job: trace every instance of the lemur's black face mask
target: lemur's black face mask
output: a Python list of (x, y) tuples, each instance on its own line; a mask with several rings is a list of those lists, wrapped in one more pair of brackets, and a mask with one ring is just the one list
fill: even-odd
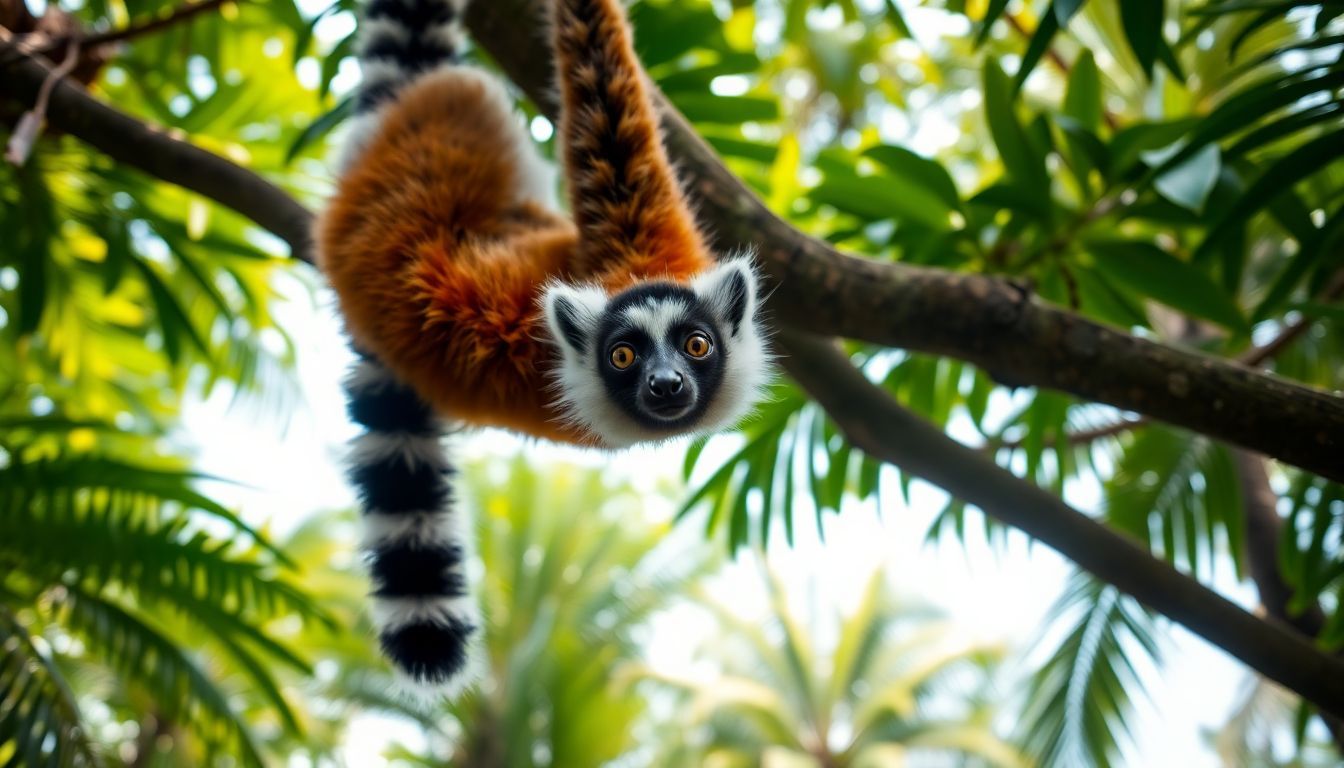
[(636, 286), (612, 298), (597, 331), (595, 363), (609, 399), (627, 415), (646, 428), (657, 430), (676, 430), (698, 422), (723, 380), (726, 340), (721, 336), (715, 317), (692, 290), (675, 284), (652, 283)]

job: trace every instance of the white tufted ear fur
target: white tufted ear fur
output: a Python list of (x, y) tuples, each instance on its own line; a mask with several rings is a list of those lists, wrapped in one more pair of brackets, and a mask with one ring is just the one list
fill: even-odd
[(543, 300), (544, 316), (550, 335), (560, 345), (567, 360), (572, 354), (583, 355), (591, 343), (607, 301), (606, 295), (596, 286), (576, 286), (554, 281), (545, 288)]
[(722, 261), (718, 265), (695, 278), (693, 288), (696, 293), (715, 314), (726, 330), (732, 337), (740, 337), (754, 321), (757, 302), (757, 279), (750, 259), (745, 256)]
[(767, 347), (765, 331), (759, 315), (758, 280), (751, 256), (747, 254), (724, 260), (693, 280), (692, 287), (700, 298), (715, 313), (729, 337), (724, 347), (727, 356), (724, 376), (713, 402), (695, 431), (702, 434), (732, 427), (748, 415), (762, 398), (774, 375), (771, 355)]
[(595, 362), (595, 338), (608, 298), (599, 287), (587, 285), (577, 286), (553, 281), (545, 288), (542, 300), (544, 317), (549, 334), (560, 353), (559, 365), (550, 373), (552, 389), (564, 421), (596, 435), (609, 447), (616, 447), (633, 441), (618, 440), (602, 425), (613, 422), (618, 423), (624, 419), (608, 396)]

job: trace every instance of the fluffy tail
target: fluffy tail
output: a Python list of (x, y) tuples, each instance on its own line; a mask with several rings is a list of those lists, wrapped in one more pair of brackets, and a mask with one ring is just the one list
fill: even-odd
[(346, 383), (350, 417), (366, 431), (354, 440), (348, 475), (359, 496), (365, 533), (364, 543), (373, 585), (374, 617), (383, 651), (390, 661), (416, 683), (446, 689), (452, 694), (469, 680), (470, 648), (479, 623), (475, 602), (469, 593), (466, 570), (468, 552), (466, 527), (454, 503), (451, 481), (454, 471), (443, 447), (444, 429), (429, 407), (376, 360), (365, 356), (355, 367)]
[(461, 16), (467, 0), (368, 0), (358, 30), (358, 56), (361, 64), (362, 80), (357, 99), (357, 112), (371, 111), (396, 94), (402, 86), (421, 74), (443, 64), (459, 61), (463, 39)]
[[(438, 688), (452, 695), (471, 680), (471, 648), (480, 621), (467, 581), (468, 532), (455, 507), (451, 483), (453, 469), (443, 446), (444, 430), (431, 408), (372, 355), (362, 353), (346, 384), (350, 417), (365, 430), (354, 442), (347, 471), (360, 500), (370, 574), (373, 583), (374, 617), (383, 651), (390, 661), (416, 684)], [(357, 111), (370, 114), (423, 72), (458, 59), (461, 36), (459, 21), (464, 0), (369, 0), (360, 23), (360, 56), (364, 79), (357, 97)]]

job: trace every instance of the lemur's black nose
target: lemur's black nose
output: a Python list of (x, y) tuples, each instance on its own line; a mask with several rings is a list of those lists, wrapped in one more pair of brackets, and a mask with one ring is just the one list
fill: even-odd
[(649, 393), (655, 397), (662, 398), (677, 395), (682, 391), (684, 382), (682, 374), (672, 370), (661, 370), (653, 373), (648, 380)]

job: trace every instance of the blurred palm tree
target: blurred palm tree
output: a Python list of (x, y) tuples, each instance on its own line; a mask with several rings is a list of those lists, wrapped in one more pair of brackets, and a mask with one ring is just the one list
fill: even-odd
[[(893, 598), (880, 571), (871, 577), (855, 610), (828, 626), (806, 621), (788, 605), (784, 587), (773, 573), (765, 576), (770, 599), (766, 621), (745, 620), (711, 600), (704, 601), (725, 631), (705, 641), (704, 656), (716, 666), (716, 674), (691, 680), (650, 673), (650, 677), (683, 694), (686, 704), (684, 720), (662, 731), (673, 735), (655, 765), (784, 768), (878, 768), (936, 756), (950, 757), (965, 765), (1013, 766), (1026, 765), (1015, 748), (997, 736), (992, 724), (992, 671), (1000, 650), (958, 638), (955, 627), (928, 610)], [(831, 638), (828, 651), (819, 651), (824, 638)]]
[[(463, 470), (464, 507), (473, 511), (482, 572), (475, 575), (486, 623), (483, 639), (484, 677), (475, 689), (453, 704), (419, 701), (399, 694), (399, 686), (381, 660), (372, 657), (372, 628), (337, 638), (343, 645), (318, 650), (339, 672), (326, 679), (317, 695), (340, 706), (412, 719), (423, 731), (424, 744), (397, 744), (390, 750), (398, 759), (416, 764), (498, 768), (530, 768), (534, 766), (601, 766), (635, 748), (632, 732), (646, 705), (621, 671), (639, 658), (648, 618), (683, 595), (690, 580), (706, 571), (709, 555), (694, 537), (668, 536), (667, 525), (650, 520), (643, 498), (625, 484), (612, 484), (598, 471), (557, 463), (540, 472), (520, 457), (510, 461), (476, 460)], [(332, 608), (343, 613), (361, 594), (339, 584), (354, 573), (348, 563), (323, 569), (315, 562), (317, 583), (330, 583), (342, 597)], [(304, 527), (299, 551), (324, 552), (319, 542), (337, 528), (329, 520)]]
[[(0, 473), (0, 760), (7, 765), (94, 765), (111, 756), (142, 766), (170, 743), (173, 757), (154, 764), (195, 765), (226, 753), (245, 765), (264, 765), (261, 734), (303, 732), (295, 706), (277, 680), (280, 670), (309, 671), (281, 620), (290, 616), (321, 625), (331, 620), (296, 583), (291, 561), (262, 534), (193, 487), (198, 478), (171, 459), (129, 461), (116, 452), (70, 450), (71, 433), (92, 428), (56, 419), (9, 419), (0, 424), (3, 461)], [(261, 709), (248, 714), (242, 701), (261, 701)], [(141, 441), (142, 455), (153, 455), (151, 440)], [(117, 439), (126, 447), (135, 441), (124, 435)]]

